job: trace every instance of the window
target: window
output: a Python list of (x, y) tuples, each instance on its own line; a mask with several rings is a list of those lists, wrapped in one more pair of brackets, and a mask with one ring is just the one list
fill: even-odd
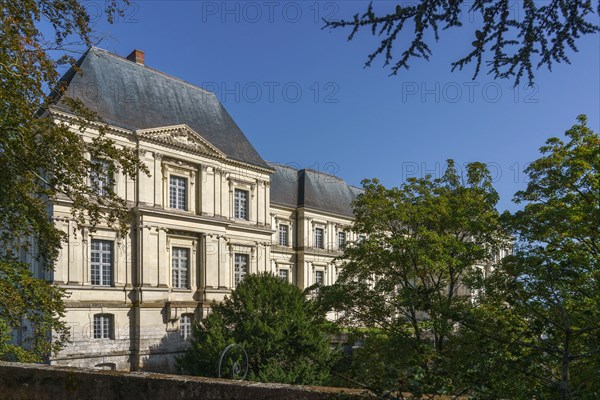
[(338, 247), (341, 251), (342, 250), (345, 248), (346, 242), (346, 232), (341, 231), (339, 232), (338, 233)]
[(112, 173), (112, 165), (108, 161), (96, 159), (93, 159), (92, 161), (93, 167), (90, 176), (90, 183), (91, 187), (95, 194), (99, 196), (104, 196), (108, 195), (109, 191), (113, 189), (114, 183), (114, 179)]
[(193, 314), (184, 314), (181, 316), (180, 325), (180, 334), (182, 338), (186, 340), (191, 337), (192, 331)]
[(189, 255), (189, 249), (185, 248), (181, 248), (174, 247), (172, 250), (172, 284), (174, 288), (188, 288)]
[(315, 271), (315, 284), (323, 285), (324, 281), (324, 271)]
[(321, 228), (316, 228), (315, 231), (315, 246), (316, 248), (323, 249), (324, 247), (324, 230)]
[(114, 336), (112, 334), (113, 322), (113, 315), (109, 314), (96, 314), (94, 316), (93, 335), (94, 339), (110, 339)]
[(181, 210), (187, 210), (187, 179), (185, 178), (171, 175), (169, 182), (169, 204), (170, 208)]
[(239, 219), (248, 220), (248, 191), (243, 190), (235, 189), (234, 194), (234, 218)]
[(288, 225), (282, 224), (280, 224), (279, 229), (279, 245), (282, 246), (288, 246), (288, 237), (289, 229)]
[(234, 273), (235, 285), (236, 287), (244, 278), (248, 272), (248, 268), (249, 258), (248, 254), (243, 254), (235, 253)]
[(285, 269), (280, 269), (279, 272), (279, 277), (282, 281), (289, 282), (289, 270)]
[(111, 241), (101, 240), (93, 240), (91, 242), (91, 284), (101, 286), (112, 286), (113, 255), (113, 244)]

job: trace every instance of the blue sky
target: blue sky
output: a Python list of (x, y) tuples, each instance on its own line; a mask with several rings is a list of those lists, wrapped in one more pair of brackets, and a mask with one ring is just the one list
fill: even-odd
[[(555, 65), (552, 72), (539, 69), (535, 88), (520, 87), (515, 91), (511, 81), (495, 81), (484, 73), (472, 81), (473, 65), (464, 71), (451, 73), (450, 63), (466, 54), (471, 46), (473, 31), (481, 26), (477, 18), (467, 18), (463, 29), (443, 32), (439, 43), (432, 42), (432, 61), (413, 60), (411, 69), (391, 78), (382, 60), (376, 60), (371, 68), (362, 69), (367, 55), (379, 42), (368, 31), (360, 32), (352, 42), (346, 42), (348, 31), (322, 29), (321, 17), (346, 18), (366, 9), (368, 2), (356, 1), (244, 1), (133, 1), (112, 26), (104, 23), (103, 0), (84, 3), (94, 18), (97, 33), (104, 38), (98, 46), (124, 56), (137, 47), (145, 52), (147, 65), (214, 91), (263, 157), (268, 160), (334, 173), (358, 187), (362, 179), (377, 177), (387, 186), (398, 186), (408, 177), (442, 173), (445, 160), (452, 157), (460, 164), (471, 161), (489, 162), (501, 199), (499, 209), (515, 209), (510, 200), (515, 191), (525, 186), (524, 165), (538, 157), (538, 149), (549, 136), (560, 136), (573, 124), (578, 114), (588, 114), (590, 128), (600, 132), (600, 39), (598, 35), (586, 37), (579, 42), (580, 53), (570, 54), (572, 64)], [(376, 10), (385, 10), (395, 2), (373, 2)]]

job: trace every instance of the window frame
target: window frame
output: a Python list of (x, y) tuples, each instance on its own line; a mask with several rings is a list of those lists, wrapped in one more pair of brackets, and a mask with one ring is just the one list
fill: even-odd
[[(90, 282), (92, 286), (114, 287), (115, 285), (114, 273), (115, 267), (115, 250), (114, 241), (110, 240), (92, 238), (90, 242)], [(107, 266), (103, 256), (107, 252), (109, 257), (108, 270), (107, 274)], [(97, 275), (99, 280), (94, 280), (94, 270), (96, 266), (98, 269)], [(95, 253), (98, 252), (98, 261), (94, 262)], [(94, 249), (94, 244), (100, 244), (100, 249)], [(102, 248), (103, 244), (108, 244), (108, 250)], [(108, 282), (104, 279), (108, 273)]]
[[(280, 268), (278, 271), (278, 278), (285, 282), (290, 282), (290, 270), (287, 268)], [(285, 277), (282, 276), (282, 272), (285, 273)]]
[[(233, 283), (234, 283), (233, 287), (237, 287), (249, 273), (250, 261), (250, 255), (246, 253), (239, 253), (234, 253)], [(243, 266), (246, 269), (243, 271), (239, 268), (242, 266), (241, 259), (246, 259)]]
[(179, 327), (180, 333), (180, 337), (185, 340), (189, 340), (191, 338), (192, 334), (192, 327), (195, 320), (194, 318), (194, 314), (189, 313), (185, 313), (181, 315)]
[[(190, 278), (191, 252), (188, 247), (173, 246), (171, 249), (171, 287), (175, 289), (190, 289)], [(185, 275), (182, 275), (183, 268), (181, 267), (180, 262), (186, 260), (185, 270), (184, 271)], [(182, 285), (182, 276), (186, 277), (185, 278), (185, 285)], [(180, 256), (181, 252), (185, 255), (185, 259)], [(178, 255), (176, 258), (176, 252)]]
[(92, 335), (93, 339), (104, 340), (114, 340), (114, 314), (106, 313), (97, 313), (99, 314), (94, 314), (93, 318)]
[[(285, 247), (289, 247), (289, 236), (290, 226), (287, 224), (279, 224), (278, 237), (278, 242), (279, 246)], [(285, 235), (283, 238), (285, 240), (282, 240), (282, 232), (282, 228), (284, 228)]]
[(102, 171), (99, 173), (93, 169), (91, 169), (89, 177), (91, 189), (96, 195), (102, 197), (107, 196), (110, 192), (114, 192), (115, 185), (114, 166), (110, 161), (96, 158), (90, 160), (93, 165), (101, 165)]
[[(189, 178), (187, 177), (176, 174), (169, 174), (168, 187), (168, 200), (169, 208), (176, 210), (183, 211), (189, 211)], [(183, 186), (178, 185), (173, 185), (174, 181), (180, 181), (179, 183), (183, 182)], [(180, 193), (180, 189), (183, 189), (183, 200), (181, 198)], [(175, 189), (174, 197), (173, 194), (173, 189)], [(180, 204), (182, 200), (184, 205)]]
[(325, 242), (324, 244), (325, 238), (325, 232), (324, 228), (316, 227), (314, 231), (314, 247), (318, 249), (325, 249)]
[[(325, 283), (325, 271), (321, 270), (322, 269), (318, 269), (314, 271), (314, 284), (319, 284), (317, 285), (323, 286)], [(318, 282), (317, 276), (321, 275), (321, 282)]]
[(344, 250), (346, 246), (347, 240), (347, 235), (345, 231), (338, 231), (338, 249), (340, 250)]
[[(250, 192), (247, 190), (239, 188), (235, 188), (233, 193), (234, 205), (233, 203), (234, 218), (239, 220), (250, 221), (250, 211), (249, 207), (250, 199)], [(237, 195), (243, 193), (245, 196), (245, 198), (240, 198), (242, 197)], [(244, 203), (241, 204), (242, 199)]]

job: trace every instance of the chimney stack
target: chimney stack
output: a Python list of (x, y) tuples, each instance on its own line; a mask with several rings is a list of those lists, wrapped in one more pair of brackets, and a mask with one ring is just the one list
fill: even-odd
[(140, 50), (136, 49), (135, 50), (131, 52), (131, 54), (127, 56), (127, 59), (134, 62), (138, 64), (144, 65), (144, 52)]

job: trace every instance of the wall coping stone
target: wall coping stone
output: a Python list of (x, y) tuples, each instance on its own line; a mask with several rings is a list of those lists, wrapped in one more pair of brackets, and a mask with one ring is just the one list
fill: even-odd
[(143, 372), (126, 372), (77, 368), (39, 364), (31, 364), (4, 362), (0, 361), (0, 398), (7, 400), (53, 400), (57, 399), (74, 400), (84, 399), (91, 400), (136, 400), (157, 399), (180, 400), (273, 400), (277, 399), (288, 400), (327, 400), (331, 399), (348, 400), (364, 399), (369, 396), (366, 391), (356, 389), (249, 382), (180, 375), (173, 375)]

